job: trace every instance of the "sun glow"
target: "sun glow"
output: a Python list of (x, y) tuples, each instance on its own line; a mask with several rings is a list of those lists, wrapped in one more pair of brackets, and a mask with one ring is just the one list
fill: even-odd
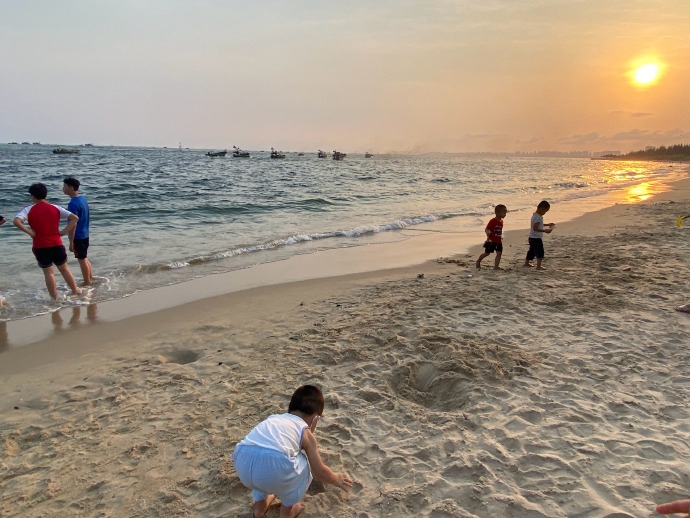
[(635, 78), (638, 83), (643, 84), (647, 84), (653, 82), (658, 76), (659, 69), (657, 64), (648, 64), (640, 67), (635, 71)]
[(639, 85), (646, 86), (655, 83), (659, 76), (660, 68), (658, 64), (654, 63), (649, 63), (643, 65), (636, 68), (633, 73), (634, 81)]

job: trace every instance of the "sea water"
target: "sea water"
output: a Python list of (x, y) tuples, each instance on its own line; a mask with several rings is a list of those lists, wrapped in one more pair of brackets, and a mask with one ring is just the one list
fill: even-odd
[[(253, 151), (251, 158), (208, 157), (203, 150), (123, 147), (81, 147), (78, 155), (55, 155), (49, 145), (0, 145), (0, 213), (9, 220), (0, 230), (0, 293), (6, 304), (0, 308), (0, 320), (14, 320), (52, 311), (58, 307), (89, 304), (126, 297), (136, 292), (283, 259), (330, 248), (364, 246), (377, 242), (406, 239), (410, 228), (477, 230), (478, 241), (483, 240), (482, 228), (496, 203), (506, 204), (512, 212), (526, 211), (527, 219), (540, 199), (548, 199), (552, 204), (580, 198), (592, 198), (640, 183), (668, 179), (680, 171), (665, 163), (604, 161), (566, 158), (538, 158), (453, 155), (404, 156), (400, 155), (348, 155), (344, 162), (318, 158), (316, 153), (287, 153), (284, 160), (269, 159), (269, 152)], [(28, 185), (42, 181), (49, 189), (48, 201), (66, 207), (70, 199), (62, 193), (62, 180), (70, 175), (79, 179), (91, 210), (89, 257), (98, 282), (81, 297), (68, 297), (68, 288), (57, 272), (60, 301), (50, 301), (41, 272), (32, 255), (30, 238), (12, 226), (12, 217), (29, 202)], [(76, 259), (69, 253), (69, 267), (79, 282), (82, 278)]]

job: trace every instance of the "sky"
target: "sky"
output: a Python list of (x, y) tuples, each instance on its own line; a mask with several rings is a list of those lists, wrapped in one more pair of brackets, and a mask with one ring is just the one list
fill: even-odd
[[(0, 142), (25, 141), (59, 144), (117, 145), (227, 149), (235, 145), (249, 150), (328, 151), (388, 153), (613, 150), (627, 151), (690, 142), (690, 0), (343, 0), (339, 2), (324, 0), (0, 0)], [(633, 81), (635, 68), (650, 63), (657, 65), (658, 77), (649, 84)]]

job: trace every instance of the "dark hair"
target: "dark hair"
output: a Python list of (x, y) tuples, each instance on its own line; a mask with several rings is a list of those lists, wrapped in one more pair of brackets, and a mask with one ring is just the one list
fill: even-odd
[(34, 196), (37, 200), (42, 200), (46, 199), (48, 191), (46, 186), (42, 183), (35, 183), (30, 186), (28, 191), (30, 195)]
[(502, 204), (499, 204), (495, 206), (495, 213), (497, 214), (499, 210), (506, 210), (507, 212), (507, 208), (506, 206)]
[(543, 200), (538, 204), (537, 208), (539, 209), (543, 208), (548, 209), (550, 208), (550, 203), (548, 202), (549, 201)]
[(318, 387), (311, 385), (304, 385), (295, 390), (289, 403), (288, 412), (298, 411), (308, 416), (315, 414), (322, 415), (324, 408), (324, 398), (322, 392)]
[(69, 178), (64, 179), (63, 183), (71, 187), (76, 191), (78, 191), (80, 184), (79, 180), (76, 179), (72, 177), (67, 177)]

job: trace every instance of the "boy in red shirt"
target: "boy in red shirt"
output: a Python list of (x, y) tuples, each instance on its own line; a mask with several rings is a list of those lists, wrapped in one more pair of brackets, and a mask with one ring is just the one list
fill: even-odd
[(485, 229), (487, 240), (484, 244), (485, 252), (480, 255), (476, 262), (476, 268), (479, 269), (481, 268), (480, 264), (482, 260), (496, 251), (494, 270), (498, 270), (503, 250), (502, 241), (503, 218), (507, 216), (507, 209), (505, 205), (500, 204), (495, 207), (495, 217), (490, 220)]
[[(15, 226), (33, 238), (33, 245), (32, 250), (36, 259), (44, 274), (46, 286), (52, 298), (57, 300), (58, 296), (56, 282), (53, 270), (53, 264), (57, 267), (65, 281), (75, 295), (81, 293), (67, 265), (67, 255), (61, 237), (69, 233), (71, 229), (75, 227), (79, 218), (63, 208), (46, 202), (47, 192), (46, 186), (40, 183), (30, 185), (29, 192), (33, 204), (26, 207), (17, 214), (13, 221)], [(61, 219), (67, 219), (68, 223), (61, 231), (59, 227)], [(24, 224), (28, 222), (29, 228)]]

